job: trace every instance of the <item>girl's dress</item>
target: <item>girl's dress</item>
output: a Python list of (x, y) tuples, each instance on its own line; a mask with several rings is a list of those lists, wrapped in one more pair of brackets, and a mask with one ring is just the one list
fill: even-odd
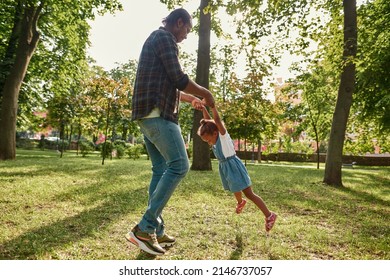
[(230, 136), (227, 131), (224, 135), (219, 134), (216, 144), (212, 146), (213, 153), (219, 162), (219, 171), (221, 179), (224, 189), (233, 192), (238, 192), (252, 185), (252, 183), (246, 168), (240, 159), (236, 155), (233, 142)]

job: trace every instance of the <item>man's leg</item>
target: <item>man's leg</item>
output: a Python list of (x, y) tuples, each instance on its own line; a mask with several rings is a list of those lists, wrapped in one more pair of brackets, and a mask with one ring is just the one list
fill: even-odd
[[(167, 168), (166, 162), (164, 158), (158, 150), (154, 145), (154, 144), (150, 142), (148, 138), (145, 135), (144, 139), (147, 150), (152, 163), (152, 178), (149, 186), (148, 195), (149, 193), (148, 208), (150, 205), (150, 200), (151, 194), (153, 194), (156, 189), (157, 185)], [(164, 221), (161, 214), (157, 219), (158, 223), (156, 230), (156, 235), (160, 236), (164, 234)]]
[[(150, 190), (154, 188), (153, 192), (149, 194), (149, 205), (139, 225), (141, 231), (149, 233), (155, 233), (161, 221), (160, 217), (163, 209), (167, 203), (176, 187), (185, 176), (189, 169), (189, 164), (184, 142), (181, 133), (180, 127), (175, 123), (165, 120), (162, 118), (153, 118), (140, 121), (141, 130), (155, 148), (153, 152), (160, 153), (165, 160), (166, 164), (166, 169), (155, 186), (151, 185)], [(161, 174), (155, 174), (156, 178)], [(151, 154), (148, 155), (152, 158)]]

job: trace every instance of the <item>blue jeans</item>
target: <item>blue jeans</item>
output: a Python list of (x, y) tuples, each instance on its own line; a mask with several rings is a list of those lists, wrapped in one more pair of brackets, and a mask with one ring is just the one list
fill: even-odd
[(150, 233), (156, 233), (158, 237), (164, 235), (164, 221), (162, 218), (162, 211), (173, 193), (175, 189), (188, 172), (189, 168), (189, 163), (183, 138), (181, 132), (180, 126), (170, 121), (158, 117), (154, 118), (143, 119), (139, 121), (139, 125), (143, 134), (147, 150), (152, 163), (152, 176), (149, 188), (149, 195), (148, 206), (139, 224), (140, 231)]

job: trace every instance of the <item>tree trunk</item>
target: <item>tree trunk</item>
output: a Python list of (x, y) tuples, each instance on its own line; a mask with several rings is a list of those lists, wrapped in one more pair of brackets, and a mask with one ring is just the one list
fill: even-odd
[(257, 160), (260, 164), (262, 161), (261, 157), (262, 155), (262, 151), (261, 146), (262, 148), (262, 144), (261, 140), (258, 140), (258, 151), (257, 156)]
[[(198, 46), (197, 72), (196, 75), (196, 83), (206, 88), (209, 88), (209, 80), (210, 58), (210, 43), (211, 21), (211, 17), (210, 13), (204, 15), (204, 8), (208, 6), (210, 0), (201, 0), (200, 9), (199, 41)], [(191, 170), (212, 170), (210, 155), (210, 150), (208, 144), (200, 139), (200, 138), (196, 133), (199, 127), (199, 123), (203, 115), (201, 111), (195, 110), (194, 114), (193, 125), (193, 158)]]
[(0, 119), (0, 160), (4, 160), (15, 159), (16, 153), (16, 125), (18, 102), (19, 92), (29, 64), (32, 55), (36, 48), (39, 38), (39, 34), (36, 29), (38, 19), (42, 6), (37, 7), (39, 8), (31, 7), (25, 8), (25, 9), (22, 21), (19, 40), (16, 52), (15, 62), (7, 78), (6, 78), (3, 90), (3, 98), (1, 106)]
[(72, 140), (73, 130), (73, 126), (71, 123), (69, 133), (67, 136), (68, 141), (67, 150), (70, 150), (71, 148)]
[(82, 133), (81, 122), (79, 118), (78, 125), (78, 133), (76, 147), (76, 152), (77, 150), (76, 154), (78, 155), (79, 153), (79, 146)]
[(336, 106), (333, 117), (332, 125), (326, 160), (325, 173), (323, 182), (329, 185), (342, 186), (341, 170), (342, 166), (342, 156), (344, 140), (349, 113), (352, 102), (352, 97), (355, 85), (355, 65), (353, 60), (356, 56), (357, 48), (357, 25), (356, 4), (356, 0), (344, 0), (343, 4), (344, 8), (344, 50), (343, 54), (344, 62), (344, 66), (341, 78)]
[(6, 78), (7, 78), (14, 63), (17, 47), (17, 43), (19, 39), (21, 23), (22, 23), (23, 7), (21, 1), (19, 0), (17, 3), (14, 16), (13, 25), (12, 31), (7, 45), (6, 51), (2, 60), (0, 63), (0, 105), (1, 103), (1, 96), (2, 96)]
[(317, 162), (317, 169), (321, 168), (320, 167), (320, 159), (319, 142), (319, 136), (318, 132), (317, 127), (316, 125), (313, 125), (314, 133), (315, 131), (316, 146)]
[(245, 136), (244, 143), (244, 156), (245, 154), (244, 158), (245, 166), (247, 166), (247, 140)]

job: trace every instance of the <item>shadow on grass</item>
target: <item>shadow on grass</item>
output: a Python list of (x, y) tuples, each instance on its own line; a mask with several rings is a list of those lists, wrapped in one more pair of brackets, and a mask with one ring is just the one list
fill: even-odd
[(361, 174), (351, 177), (350, 174), (346, 174), (346, 178), (343, 181), (348, 180), (351, 182), (357, 181), (364, 182), (376, 182), (375, 186), (371, 185), (363, 190), (357, 190), (347, 186), (339, 187), (340, 190), (345, 192), (369, 203), (379, 204), (386, 207), (390, 207), (390, 202), (368, 192), (374, 191), (381, 195), (385, 197), (390, 193), (390, 185), (388, 179), (384, 175), (382, 176), (378, 174), (374, 175), (370, 174)]
[(155, 260), (156, 258), (156, 256), (145, 252), (141, 250), (140, 251), (138, 255), (137, 254), (136, 260)]
[(242, 233), (237, 233), (236, 236), (236, 247), (234, 251), (231, 254), (229, 258), (231, 260), (237, 260), (241, 259), (241, 258), (243, 251), (243, 246)]
[(122, 198), (125, 197), (137, 197), (141, 195), (140, 192), (144, 192), (143, 188), (130, 192), (118, 192), (111, 196), (102, 204), (94, 208), (82, 212), (77, 215), (59, 220), (51, 224), (42, 226), (36, 229), (28, 231), (12, 239), (0, 244), (0, 259), (7, 259), (11, 260), (16, 259), (32, 259), (43, 258), (47, 259), (52, 258), (59, 258), (55, 252), (59, 248), (67, 246), (72, 243), (85, 238), (97, 236), (102, 231), (106, 230), (109, 225), (121, 216), (133, 211), (138, 207), (138, 203), (132, 203), (128, 200)]

